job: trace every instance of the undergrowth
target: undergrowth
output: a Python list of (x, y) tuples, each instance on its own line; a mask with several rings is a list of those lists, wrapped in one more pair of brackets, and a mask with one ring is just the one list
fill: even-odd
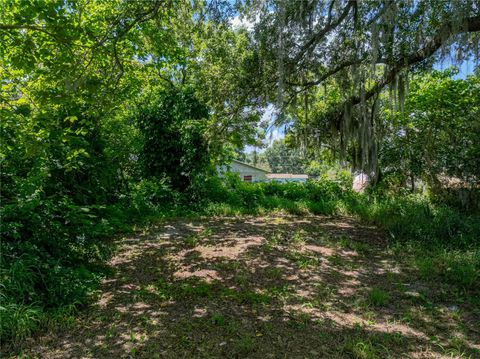
[[(480, 217), (478, 213), (468, 214), (438, 203), (434, 204), (427, 197), (419, 195), (394, 196), (373, 192), (358, 194), (349, 190), (349, 184), (325, 179), (303, 183), (244, 183), (234, 176), (224, 179), (212, 178), (198, 185), (188, 193), (177, 193), (163, 183), (144, 180), (131, 187), (130, 193), (113, 204), (99, 205), (84, 205), (75, 203), (67, 196), (50, 198), (30, 197), (11, 203), (3, 203), (1, 209), (1, 224), (2, 244), (0, 274), (1, 278), (0, 311), (0, 340), (15, 345), (50, 324), (68, 323), (77, 309), (91, 300), (101, 278), (107, 273), (106, 260), (114, 250), (112, 242), (108, 238), (117, 233), (131, 231), (134, 224), (140, 224), (163, 217), (182, 216), (208, 216), (259, 215), (276, 212), (297, 215), (352, 215), (369, 224), (375, 225), (385, 230), (391, 248), (401, 254), (400, 260), (408, 254), (422, 279), (445, 283), (469, 298), (474, 298), (478, 293), (480, 277)], [(371, 303), (380, 305), (385, 301), (372, 293)]]

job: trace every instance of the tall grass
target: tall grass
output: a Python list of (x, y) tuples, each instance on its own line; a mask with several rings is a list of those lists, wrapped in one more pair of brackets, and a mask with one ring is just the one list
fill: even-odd
[(217, 179), (206, 185), (208, 195), (198, 212), (208, 215), (223, 215), (260, 214), (279, 212), (296, 215), (342, 215), (355, 216), (365, 223), (377, 226), (385, 230), (388, 242), (404, 255), (409, 254), (412, 259), (412, 264), (416, 267), (423, 278), (447, 284), (461, 290), (480, 292), (480, 213), (462, 213), (457, 209), (438, 202), (432, 202), (426, 195), (412, 194), (395, 195), (372, 191), (363, 194), (353, 193), (347, 183), (340, 183), (324, 179), (320, 181), (310, 181), (306, 183), (245, 183), (234, 177), (221, 181)]
[(264, 213), (272, 211), (281, 211), (292, 214), (347, 215), (355, 216), (366, 223), (378, 226), (386, 230), (389, 235), (390, 240), (414, 242), (426, 245), (440, 246), (455, 249), (461, 249), (478, 247), (480, 243), (480, 213), (466, 214), (446, 205), (432, 202), (427, 196), (416, 194), (404, 194), (400, 196), (373, 192), (362, 194), (354, 193), (344, 184), (325, 179), (320, 181), (309, 181), (305, 183), (246, 183), (232, 177), (223, 181), (216, 179), (206, 183), (204, 200), (198, 204), (197, 211), (209, 215), (252, 214)]

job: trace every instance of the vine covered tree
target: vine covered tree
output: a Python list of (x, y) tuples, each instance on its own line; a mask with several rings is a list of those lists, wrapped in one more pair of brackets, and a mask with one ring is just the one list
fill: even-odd
[[(440, 58), (450, 58), (454, 63), (470, 58), (479, 59), (480, 8), (478, 2), (473, 0), (443, 1), (430, 0), (424, 1), (404, 0), (400, 1), (308, 0), (290, 1), (284, 0), (262, 1), (249, 0), (244, 3), (244, 16), (254, 23), (254, 39), (264, 80), (265, 100), (276, 103), (286, 119), (289, 110), (304, 107), (301, 131), (297, 131), (298, 141), (315, 146), (318, 136), (327, 137), (327, 132), (333, 132), (338, 139), (342, 148), (352, 147), (359, 148), (353, 165), (378, 175), (377, 162), (378, 137), (376, 130), (376, 114), (380, 106), (379, 96), (387, 87), (390, 94), (389, 106), (403, 109), (408, 80), (412, 73), (427, 68)], [(319, 91), (327, 92), (335, 88), (339, 96), (324, 109), (310, 116)]]

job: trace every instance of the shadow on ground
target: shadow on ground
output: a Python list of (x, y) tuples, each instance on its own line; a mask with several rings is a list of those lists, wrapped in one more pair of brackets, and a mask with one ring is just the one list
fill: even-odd
[(94, 306), (83, 312), (82, 317), (68, 330), (58, 330), (28, 344), (24, 352), (33, 357), (56, 358), (361, 358), (403, 358), (480, 357), (480, 336), (475, 324), (479, 314), (465, 305), (436, 300), (438, 287), (418, 280), (416, 273), (388, 252), (381, 232), (346, 218), (273, 216), (190, 220), (174, 220), (156, 227), (149, 233), (140, 234), (121, 240), (119, 253), (111, 262), (115, 274), (103, 283), (101, 296)]

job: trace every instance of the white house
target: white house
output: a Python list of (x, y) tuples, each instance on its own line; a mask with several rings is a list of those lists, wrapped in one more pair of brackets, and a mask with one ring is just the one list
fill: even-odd
[(218, 172), (220, 177), (226, 172), (238, 173), (242, 181), (249, 182), (262, 182), (267, 180), (266, 174), (269, 172), (265, 170), (237, 160), (233, 160), (229, 165), (226, 165), (217, 167)]

